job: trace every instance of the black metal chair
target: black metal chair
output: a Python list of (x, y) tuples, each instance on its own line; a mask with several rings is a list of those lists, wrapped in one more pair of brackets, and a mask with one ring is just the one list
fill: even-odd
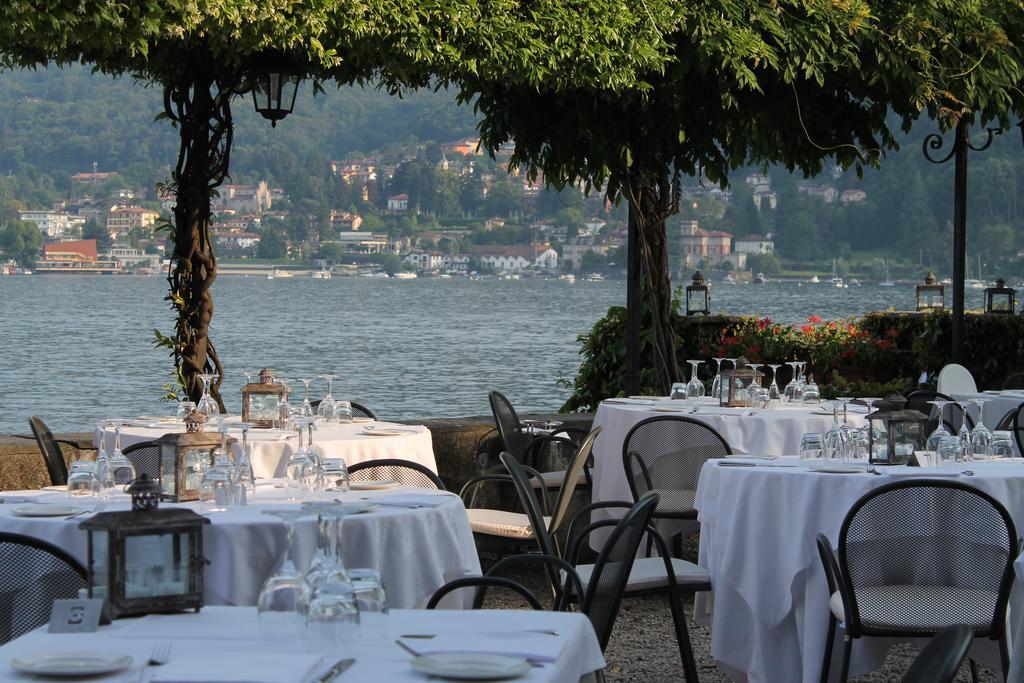
[(1014, 436), (1016, 442), (1019, 455), (1024, 455), (1024, 403), (1022, 403), (1014, 412), (1010, 428)]
[[(607, 543), (599, 554), (589, 579), (585, 584), (580, 583), (571, 567), (563, 567), (566, 577), (563, 591), (568, 594), (578, 591), (580, 611), (588, 616), (593, 626), (602, 650), (607, 647), (640, 543), (649, 526), (657, 501), (657, 494), (650, 494), (637, 503), (630, 506), (625, 515), (615, 523)], [(428, 605), (436, 605), (440, 598), (455, 589), (473, 586), (484, 588), (496, 585), (507, 587), (505, 581), (496, 584), (497, 577), (489, 575), (482, 577), (471, 577), (457, 580), (441, 587), (432, 597)], [(523, 556), (557, 564), (564, 561), (551, 556), (532, 555)], [(473, 606), (477, 608), (482, 600), (479, 589)], [(519, 584), (517, 592), (528, 591)], [(541, 604), (534, 596), (534, 603)]]
[[(668, 599), (686, 679), (691, 683), (698, 682), (696, 667), (682, 605), (682, 593), (711, 590), (710, 574), (704, 569), (687, 561), (669, 556), (667, 545), (654, 528), (650, 527), (647, 532), (659, 548), (660, 557), (636, 558), (625, 584), (625, 597), (665, 594)], [(561, 557), (553, 530), (558, 526), (558, 506), (547, 527), (534, 491), (528, 482), (526, 470), (506, 452), (500, 458), (510, 472), (536, 538), (541, 554), (532, 557)], [(616, 525), (616, 519), (590, 523), (581, 532), (578, 527), (596, 509), (620, 508), (629, 509), (636, 503), (603, 502), (589, 505), (578, 511), (570, 524), (568, 551), (564, 557), (574, 568), (581, 581), (587, 585), (594, 573), (596, 566), (576, 563), (581, 546), (593, 530)], [(562, 595), (564, 589), (558, 569), (548, 564), (545, 568), (556, 605), (574, 597)], [(490, 571), (497, 571), (500, 564), (514, 561), (518, 555), (499, 561)]]
[(694, 505), (699, 474), (703, 465), (707, 460), (733, 454), (729, 444), (715, 429), (700, 420), (681, 416), (658, 416), (639, 421), (627, 434), (624, 440), (622, 454), (624, 468), (634, 502), (650, 491), (658, 493), (660, 500), (655, 516), (659, 518), (682, 519), (696, 519), (697, 515)]
[[(920, 412), (931, 417), (926, 430), (928, 435), (938, 427), (939, 418), (934, 407), (928, 401), (941, 400), (954, 401), (951, 397), (936, 391), (928, 389), (920, 389), (912, 392), (907, 396), (906, 408)], [(958, 433), (963, 419), (964, 411), (957, 403), (950, 403), (944, 407), (942, 421), (947, 431), (954, 435)], [(973, 429), (974, 422), (968, 413), (967, 424), (969, 429)]]
[(1007, 390), (1024, 389), (1024, 373), (1016, 373), (1007, 377), (1004, 381), (1001, 387), (1002, 390)]
[[(520, 463), (533, 468), (540, 473), (540, 478), (532, 484), (549, 488), (561, 487), (564, 478), (566, 463), (576, 451), (580, 441), (587, 433), (584, 429), (562, 428), (548, 434), (531, 434), (520, 418), (509, 400), (498, 391), (490, 391), (489, 402), (502, 443), (501, 450), (512, 454)], [(589, 464), (583, 471), (577, 485), (590, 488), (591, 482)]]
[(29, 419), (30, 426), (43, 457), (52, 485), (67, 485), (68, 472), (66, 463), (59, 444), (65, 444), (78, 450), (78, 445), (72, 442), (56, 439), (46, 425), (39, 417), (34, 416)]
[(123, 449), (122, 452), (132, 465), (137, 476), (146, 473), (151, 480), (160, 481), (160, 458), (159, 443), (154, 440), (133, 444)]
[[(372, 420), (377, 420), (379, 419), (373, 411), (361, 403), (354, 401), (349, 401), (352, 411), (353, 418), (368, 418)], [(311, 407), (315, 411), (317, 410), (322, 400), (317, 399), (310, 402)]]
[(355, 463), (347, 468), (352, 481), (387, 480), (396, 481), (403, 485), (420, 488), (446, 490), (444, 483), (437, 474), (422, 464), (402, 459), (379, 459)]
[(86, 587), (86, 571), (76, 560), (59, 548), (36, 538), (8, 533), (0, 533), (0, 641), (1, 645), (47, 623), (49, 619), (53, 600), (77, 597), (79, 589)]
[(839, 534), (838, 557), (827, 537), (819, 533), (817, 542), (830, 592), (829, 636), (823, 661), (821, 680), (828, 681), (833, 637), (840, 623), (845, 626), (841, 681), (847, 680), (853, 640), (863, 637), (919, 637), (933, 635), (952, 624), (966, 624), (976, 636), (999, 641), (1004, 678), (1009, 666), (1005, 619), (1009, 592), (1014, 578), (1013, 562), (1019, 553), (1015, 527), (1004, 506), (986, 493), (958, 481), (920, 479), (883, 485), (860, 498), (847, 513)]
[(973, 640), (973, 633), (967, 626), (960, 624), (947, 627), (934, 636), (921, 651), (902, 680), (902, 683), (950, 683), (954, 681)]

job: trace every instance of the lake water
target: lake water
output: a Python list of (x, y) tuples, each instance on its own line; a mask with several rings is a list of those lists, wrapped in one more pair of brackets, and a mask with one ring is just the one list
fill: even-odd
[[(211, 333), (225, 367), (224, 396), (230, 411), (238, 412), (244, 370), (272, 366), (289, 379), (337, 372), (334, 396), (361, 400), (384, 418), (405, 419), (489, 414), (487, 391), (498, 388), (521, 410), (555, 411), (569, 395), (554, 382), (558, 376), (573, 377), (579, 365), (577, 338), (613, 305), (625, 305), (625, 283), (621, 280), (568, 283), (555, 280), (433, 279), (397, 280), (337, 277), (323, 280), (222, 276), (213, 287), (216, 308)], [(160, 389), (170, 377), (170, 358), (152, 346), (153, 329), (172, 330), (172, 313), (163, 299), (167, 283), (160, 277), (34, 275), (30, 277), (0, 277), (0, 367), (3, 373), (0, 395), (0, 433), (27, 433), (29, 415), (40, 415), (56, 432), (84, 430), (100, 417), (170, 412)], [(868, 285), (840, 290), (825, 284), (770, 283), (766, 285), (716, 285), (712, 293), (715, 311), (767, 315), (778, 321), (801, 322), (814, 313), (829, 320), (888, 308), (911, 309), (915, 298), (912, 284), (886, 288)], [(981, 306), (982, 291), (968, 290), (967, 306)], [(317, 379), (311, 393), (320, 396), (325, 384)]]

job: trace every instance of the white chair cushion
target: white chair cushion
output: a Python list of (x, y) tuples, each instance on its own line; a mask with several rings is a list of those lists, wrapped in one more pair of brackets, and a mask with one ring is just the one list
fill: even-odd
[[(562, 485), (567, 471), (552, 471), (550, 472), (541, 472), (541, 481), (534, 477), (530, 477), (530, 481), (533, 488), (541, 488), (542, 486), (547, 489), (559, 489)], [(576, 486), (581, 486), (586, 484), (585, 474), (581, 471), (577, 481)]]
[[(974, 629), (985, 628), (991, 624), (998, 595), (992, 591), (944, 586), (891, 585), (859, 588), (856, 593), (858, 609), (862, 623), (869, 627), (906, 631), (936, 632), (952, 624), (964, 624)], [(841, 597), (838, 591), (831, 595), (829, 602), (830, 609), (838, 621), (845, 622), (845, 615)]]
[[(644, 590), (668, 586), (668, 579), (665, 569), (664, 559), (660, 557), (651, 557), (635, 559), (626, 587), (627, 592), (634, 590)], [(709, 572), (693, 563), (677, 558), (672, 558), (671, 563), (678, 584), (685, 588), (687, 584), (702, 583), (710, 583), (711, 577)], [(575, 566), (583, 587), (588, 585), (594, 568), (592, 564)]]
[(977, 386), (975, 380), (969, 371), (961, 365), (957, 364), (948, 364), (942, 368), (938, 376), (937, 383), (937, 391), (950, 396), (954, 394), (977, 393)]
[[(470, 522), (472, 532), (517, 539), (534, 539), (533, 529), (526, 514), (493, 509), (470, 508), (466, 510)], [(550, 523), (550, 517), (544, 517), (545, 524)]]

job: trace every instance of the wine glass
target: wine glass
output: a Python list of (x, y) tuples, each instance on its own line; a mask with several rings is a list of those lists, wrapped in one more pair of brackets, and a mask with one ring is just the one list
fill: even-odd
[(313, 433), (316, 429), (315, 418), (304, 418), (308, 431), (308, 440), (306, 450), (306, 456), (312, 464), (312, 469), (308, 483), (312, 491), (319, 493), (324, 490), (323, 464), (320, 456), (313, 442)]
[(820, 391), (813, 378), (813, 374), (808, 377), (807, 383), (801, 388), (801, 398), (806, 403), (818, 403), (820, 400)]
[(926, 442), (926, 449), (930, 451), (936, 451), (939, 443), (942, 437), (953, 436), (945, 427), (944, 413), (945, 406), (952, 402), (944, 399), (935, 399), (927, 402), (933, 406), (932, 415), (937, 414), (938, 418), (938, 423), (936, 428), (928, 438)]
[(359, 611), (360, 621), (360, 629), (368, 639), (382, 638), (387, 635), (387, 622), (381, 617), (388, 612), (388, 602), (387, 593), (383, 579), (378, 571), (371, 569), (356, 568), (347, 571), (352, 583), (357, 607)]
[(303, 416), (311, 416), (316, 414), (312, 406), (309, 396), (309, 386), (313, 379), (298, 379), (297, 381), (304, 385), (304, 391), (305, 395), (304, 400), (299, 409), (299, 414)]
[(712, 360), (714, 360), (716, 365), (716, 372), (711, 389), (711, 396), (719, 400), (721, 396), (721, 386), (722, 382), (721, 371), (722, 369), (721, 365), (725, 358), (721, 357), (713, 357)]
[(288, 380), (282, 378), (277, 381), (285, 388), (285, 392), (281, 397), (278, 407), (278, 427), (285, 430), (289, 429), (292, 423), (293, 413), (289, 400), (289, 396), (291, 391), (291, 387)]
[(334, 417), (335, 401), (332, 394), (332, 384), (336, 374), (326, 373), (318, 375), (319, 378), (325, 380), (327, 384), (327, 392), (321, 401), (318, 409), (317, 414), (326, 421), (330, 421)]
[(318, 551), (305, 578), (311, 593), (305, 624), (305, 641), (313, 651), (334, 650), (339, 643), (352, 638), (356, 634), (360, 619), (352, 583), (345, 569), (342, 556), (341, 531), (344, 515), (335, 504), (321, 507), (318, 520), (319, 534)]
[(234, 478), (236, 482), (235, 503), (241, 506), (250, 505), (255, 502), (255, 477), (252, 462), (252, 446), (248, 439), (248, 434), (253, 425), (249, 423), (240, 423), (238, 426), (242, 433), (241, 453), (235, 462), (235, 473)]
[(293, 422), (297, 425), (299, 438), (298, 450), (287, 461), (285, 470), (286, 474), (285, 479), (288, 501), (299, 501), (305, 499), (308, 492), (310, 479), (314, 474), (314, 466), (312, 461), (309, 457), (303, 442), (306, 422), (314, 418), (297, 416), (292, 418)]
[(211, 382), (217, 375), (206, 373), (198, 374), (203, 383), (202, 395), (197, 405), (197, 410), (211, 418), (219, 414), (220, 412), (218, 404), (213, 398), (211, 394)]
[(280, 567), (274, 574), (265, 581), (257, 599), (258, 621), (261, 637), (264, 641), (275, 645), (286, 642), (298, 645), (298, 641), (310, 599), (310, 589), (303, 576), (296, 567), (293, 560), (293, 541), (295, 521), (309, 513), (296, 509), (263, 510), (264, 514), (276, 516), (286, 525), (286, 542)]
[(687, 393), (687, 398), (696, 399), (703, 397), (705, 394), (705, 388), (698, 376), (699, 365), (703, 364), (704, 361), (698, 360), (687, 360), (691, 367), (691, 377), (686, 389)]
[(786, 362), (792, 369), (790, 382), (786, 386), (784, 390), (785, 401), (792, 402), (799, 400), (797, 396), (798, 380), (798, 370), (799, 362), (795, 361)]
[(822, 458), (823, 452), (823, 446), (824, 434), (817, 432), (810, 432), (804, 434), (801, 439), (801, 443), (799, 449), (799, 456), (801, 460), (814, 460)]
[(114, 485), (124, 485), (129, 484), (135, 479), (135, 471), (133, 465), (123, 453), (121, 449), (121, 431), (123, 426), (124, 420), (118, 419), (110, 421), (114, 427), (114, 448), (108, 459), (108, 477), (112, 480)]
[(776, 380), (777, 378), (777, 371), (781, 366), (781, 364), (768, 364), (768, 366), (772, 371), (772, 380), (768, 388), (768, 397), (769, 401), (779, 401), (781, 398), (781, 393)]
[(847, 435), (843, 430), (839, 422), (838, 415), (838, 406), (833, 404), (833, 424), (823, 436), (823, 456), (827, 460), (839, 459), (845, 463), (847, 456)]
[(961, 408), (961, 425), (957, 435), (964, 453), (965, 460), (973, 460), (973, 455), (971, 451), (971, 432), (968, 423), (968, 414), (967, 409), (968, 405), (968, 401), (954, 401)]
[(984, 398), (974, 398), (969, 401), (977, 406), (978, 410), (974, 428), (970, 432), (970, 450), (973, 456), (987, 456), (989, 444), (992, 438), (992, 434), (983, 423), (983, 406), (990, 399)]
[(99, 494), (101, 498), (106, 498), (114, 484), (109, 466), (109, 459), (107, 455), (106, 436), (107, 429), (110, 425), (110, 420), (101, 420), (97, 422), (97, 427), (100, 431), (97, 453), (95, 460), (96, 476), (99, 489)]
[(67, 487), (68, 494), (71, 498), (97, 495), (99, 491), (99, 482), (96, 476), (96, 463), (88, 461), (81, 460), (71, 463), (68, 476)]

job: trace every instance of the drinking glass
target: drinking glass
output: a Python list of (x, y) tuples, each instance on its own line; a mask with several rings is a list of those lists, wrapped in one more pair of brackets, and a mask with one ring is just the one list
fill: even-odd
[(183, 422), (190, 413), (196, 408), (196, 404), (194, 402), (186, 400), (178, 403), (175, 417), (178, 422)]
[(319, 540), (317, 553), (306, 576), (311, 595), (305, 623), (305, 642), (312, 651), (330, 651), (336, 649), (339, 644), (354, 637), (358, 631), (360, 616), (352, 583), (345, 569), (342, 557), (341, 534), (344, 515), (335, 504), (316, 507), (320, 510), (318, 521)]
[(252, 378), (254, 375), (258, 375), (258, 372), (254, 370), (243, 370), (242, 373), (246, 379), (246, 384), (252, 383)]
[(772, 380), (768, 388), (768, 397), (770, 401), (779, 401), (781, 398), (780, 390), (776, 380), (777, 378), (777, 371), (781, 366), (781, 364), (768, 364), (768, 366), (772, 371)]
[(278, 509), (262, 511), (282, 520), (286, 528), (286, 543), (279, 569), (265, 581), (257, 599), (258, 621), (260, 634), (263, 641), (275, 645), (287, 644), (298, 645), (298, 641), (310, 598), (310, 589), (303, 576), (297, 569), (293, 561), (293, 547), (294, 521), (309, 513), (295, 509)]
[(326, 421), (332, 420), (334, 416), (335, 404), (335, 400), (332, 394), (332, 387), (333, 379), (337, 376), (334, 374), (327, 373), (318, 375), (319, 378), (325, 380), (327, 384), (327, 392), (319, 404), (317, 414)]
[(350, 480), (346, 462), (343, 458), (326, 458), (321, 461), (326, 490), (338, 492), (345, 492), (349, 490)]
[(992, 433), (991, 439), (988, 445), (987, 456), (997, 458), (1010, 458), (1014, 457), (1013, 437), (1010, 431), (998, 430)]
[(287, 430), (291, 428), (292, 424), (293, 411), (289, 402), (289, 397), (291, 389), (290, 384), (283, 378), (278, 381), (285, 388), (285, 392), (281, 397), (278, 407), (278, 414), (277, 427), (281, 429)]
[(222, 439), (221, 444), (213, 453), (214, 463), (204, 471), (200, 480), (199, 495), (200, 508), (205, 512), (226, 512), (233, 503), (235, 486), (231, 465), (228, 459), (228, 447), (227, 442), (228, 430), (226, 425), (222, 420), (219, 427)]
[(699, 365), (703, 364), (704, 361), (698, 360), (687, 360), (691, 367), (691, 377), (687, 387), (687, 398), (697, 399), (705, 396), (705, 388), (698, 376)]
[(241, 455), (236, 459), (235, 466), (234, 480), (236, 483), (235, 504), (241, 506), (252, 505), (255, 501), (255, 478), (252, 463), (252, 447), (248, 439), (248, 434), (253, 425), (249, 423), (240, 423), (238, 426), (242, 433)]
[(113, 480), (114, 485), (126, 485), (131, 483), (135, 478), (135, 471), (132, 464), (123, 453), (121, 449), (121, 431), (123, 424), (123, 420), (112, 420), (115, 432), (114, 441), (114, 448), (109, 457), (108, 464), (109, 477)]
[(99, 482), (96, 476), (96, 463), (87, 461), (76, 461), (71, 464), (69, 471), (67, 485), (68, 496), (75, 497), (94, 496), (98, 494), (99, 490)]
[(943, 466), (951, 466), (963, 461), (965, 454), (960, 441), (958, 437), (947, 434), (939, 438), (936, 452), (939, 463)]
[[(870, 451), (869, 425), (858, 429), (849, 429), (848, 452), (848, 461), (865, 463), (869, 462), (870, 456)], [(844, 432), (848, 428), (844, 424)]]
[(847, 436), (840, 425), (838, 417), (838, 407), (833, 405), (833, 424), (823, 436), (822, 445), (823, 457), (827, 460), (840, 460), (845, 462), (847, 454)]
[(799, 454), (800, 460), (815, 460), (823, 457), (823, 435), (820, 433), (810, 432), (804, 434), (801, 439)]
[(334, 419), (340, 423), (353, 423), (353, 414), (351, 402), (346, 400), (336, 400), (335, 402)]
[(687, 397), (687, 383), (677, 382), (671, 385), (670, 395), (670, 399), (677, 400), (685, 400)]
[(387, 592), (382, 578), (378, 570), (358, 568), (348, 570), (348, 575), (352, 582), (356, 604), (360, 618), (360, 628), (365, 639), (374, 639), (383, 638), (387, 633), (387, 623), (383, 616), (388, 612)]
[(808, 382), (801, 392), (803, 402), (808, 403), (816, 403), (820, 402), (820, 392), (818, 387), (813, 378), (813, 374), (808, 377)]
[(927, 402), (933, 406), (932, 415), (938, 415), (938, 423), (937, 427), (928, 438), (926, 442), (926, 449), (932, 451), (937, 451), (939, 441), (945, 436), (952, 436), (949, 431), (945, 428), (944, 413), (945, 406), (952, 402), (944, 399), (938, 399)]
[(299, 415), (306, 416), (312, 416), (316, 414), (312, 406), (309, 396), (309, 386), (313, 379), (298, 379), (297, 381), (304, 385), (304, 391), (305, 395), (304, 400), (299, 409), (298, 408)]
[(797, 395), (798, 383), (798, 370), (799, 362), (792, 361), (785, 363), (792, 368), (791, 381), (786, 386), (784, 390), (784, 396), (786, 401), (793, 402), (800, 400)]
[(721, 363), (726, 359), (721, 357), (712, 357), (716, 364), (716, 372), (711, 389), (711, 396), (720, 400), (722, 379), (721, 374)]
[(206, 373), (197, 375), (203, 382), (202, 395), (197, 405), (197, 410), (211, 418), (220, 414), (218, 403), (213, 399), (210, 389), (212, 380), (217, 375)]

